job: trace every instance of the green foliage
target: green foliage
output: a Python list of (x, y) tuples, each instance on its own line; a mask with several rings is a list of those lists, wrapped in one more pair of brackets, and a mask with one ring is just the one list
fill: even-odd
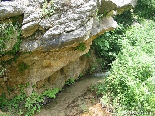
[[(21, 43), (20, 36), (21, 33), (20, 26), (18, 23), (14, 24), (10, 22), (11, 23), (5, 24), (7, 23), (0, 24), (1, 30), (0, 29), (1, 34), (0, 39), (0, 55), (4, 55), (8, 54), (11, 55), (15, 55), (17, 51), (18, 52), (19, 51), (20, 43)], [(11, 44), (7, 42), (11, 42), (15, 43), (13, 47), (12, 45), (12, 48), (9, 48), (9, 52), (8, 50), (7, 52), (8, 46), (6, 45)]]
[(25, 107), (24, 105), (25, 108), (28, 112), (23, 113), (27, 116), (32, 116), (36, 111), (39, 112), (41, 107), (43, 104), (40, 103), (44, 101), (42, 96), (38, 95), (38, 94), (34, 92), (30, 95), (32, 96), (27, 97), (25, 100)]
[(1, 27), (0, 34), (0, 58), (5, 55), (10, 55), (14, 57), (10, 59), (5, 61), (0, 61), (0, 77), (3, 77), (6, 70), (5, 67), (6, 64), (10, 64), (9, 65), (14, 61), (16, 61), (19, 56), (17, 55), (20, 48), (20, 42), (21, 44), (20, 35), (21, 34), (20, 25), (18, 23), (12, 22), (14, 23), (8, 22), (10, 23), (6, 23), (0, 24), (0, 29)]
[(124, 11), (123, 13), (114, 17), (114, 18), (121, 27), (122, 28), (116, 31), (118, 31), (117, 34), (122, 34), (126, 31), (127, 27), (128, 29), (130, 25), (131, 26), (133, 23), (134, 21), (135, 23), (135, 19), (133, 14), (134, 10), (132, 9), (130, 10)]
[(21, 94), (17, 95), (17, 96), (10, 100), (6, 99), (5, 93), (3, 93), (0, 97), (0, 109), (2, 109), (6, 111), (10, 111), (8, 112), (12, 115), (17, 115), (17, 114), (19, 115), (30, 116), (34, 115), (35, 112), (39, 112), (41, 107), (43, 106), (44, 98), (55, 98), (57, 93), (59, 92), (59, 89), (57, 88), (45, 91), (43, 94), (39, 95), (38, 94), (34, 92), (28, 97), (26, 95), (23, 90), (23, 89), (29, 85), (28, 83), (24, 85), (20, 85), (19, 87), (21, 88)]
[(80, 72), (79, 78), (85, 75), (81, 73)]
[(0, 97), (0, 101), (1, 105), (0, 103), (0, 109), (3, 109), (7, 104), (6, 93), (5, 95), (4, 91)]
[(114, 17), (117, 22), (120, 25), (113, 31), (105, 32), (105, 33), (97, 37), (93, 42), (93, 46), (98, 56), (98, 57), (103, 59), (103, 62), (101, 64), (104, 70), (107, 69), (108, 69), (112, 66), (109, 65), (116, 59), (116, 57), (120, 51), (121, 47), (121, 43), (119, 41), (120, 38), (124, 38), (125, 36), (124, 34), (131, 24), (133, 24), (134, 20), (134, 19), (132, 15), (132, 10), (128, 10), (130, 11), (126, 11), (122, 14), (115, 17)]
[(154, 53), (155, 47), (155, 39), (154, 35), (155, 31), (155, 22), (151, 20), (143, 20), (140, 24), (138, 23), (132, 26), (124, 33), (125, 37), (120, 37), (119, 42), (121, 44), (121, 48), (120, 51), (116, 57), (116, 59), (112, 64), (111, 73), (107, 80), (106, 80), (104, 84), (101, 84), (97, 86), (98, 92), (97, 91), (98, 94), (102, 93), (104, 95), (102, 101), (105, 103), (112, 104), (114, 113), (115, 113), (120, 116), (135, 113), (139, 116), (146, 115), (155, 115), (155, 81), (155, 51)]
[(97, 67), (97, 65), (96, 64), (92, 64), (91, 66), (86, 73), (87, 75), (92, 74), (94, 73)]
[(100, 11), (97, 9), (96, 12), (96, 18), (100, 21), (104, 16), (105, 18), (108, 12), (106, 9), (102, 14), (98, 12)]
[(43, 7), (42, 11), (42, 15), (41, 13), (42, 17), (47, 17), (47, 18), (54, 14), (56, 7), (53, 2), (53, 0), (51, 0), (48, 4), (47, 0), (45, 0), (45, 2), (42, 7)]
[(84, 51), (86, 48), (86, 44), (84, 43), (80, 43), (76, 48), (75, 46), (75, 50)]
[(18, 65), (18, 71), (21, 72), (22, 72), (28, 69), (29, 67), (30, 66), (23, 62), (19, 64)]
[(68, 86), (73, 84), (74, 82), (75, 84), (75, 79), (71, 78), (69, 79), (65, 82), (65, 85), (69, 85)]
[(103, 58), (102, 67), (105, 69), (109, 68), (109, 64), (114, 60), (115, 60), (116, 56), (119, 52), (120, 48), (120, 46), (118, 42), (118, 39), (123, 35), (119, 35), (117, 30), (121, 29), (119, 27), (114, 33), (114, 31), (103, 33), (105, 34), (101, 35), (93, 41), (93, 47), (94, 47), (97, 54), (99, 58)]
[(85, 57), (91, 57), (91, 48), (88, 53), (84, 54)]
[(138, 17), (137, 18), (141, 20), (142, 19), (148, 19), (155, 20), (155, 16), (154, 18), (155, 12), (154, 13), (155, 9), (155, 0), (138, 0), (138, 3), (134, 12), (137, 16), (138, 14)]
[(45, 96), (49, 98), (55, 98), (57, 93), (60, 91), (58, 90), (60, 89), (56, 88), (51, 90), (50, 89), (46, 90), (43, 94), (43, 96)]
[[(155, 116), (155, 35), (154, 37), (155, 30), (154, 13), (155, 9), (154, 0), (139, 0), (135, 10), (127, 11), (123, 14), (116, 17), (115, 18), (119, 24), (120, 29), (116, 29), (112, 35), (110, 31), (100, 37), (98, 41), (97, 39), (94, 44), (100, 56), (109, 57), (109, 50), (108, 55), (104, 55), (106, 50), (109, 49), (111, 44), (108, 39), (111, 39), (112, 42), (116, 40), (113, 38), (117, 38), (114, 46), (120, 46), (115, 50), (111, 52), (116, 52), (115, 59), (112, 63), (111, 72), (110, 76), (106, 79), (104, 83), (99, 84), (96, 86), (97, 90), (97, 94), (103, 94), (102, 102), (112, 109), (114, 114), (120, 116), (128, 115), (147, 116)], [(111, 35), (108, 38), (107, 33)]]

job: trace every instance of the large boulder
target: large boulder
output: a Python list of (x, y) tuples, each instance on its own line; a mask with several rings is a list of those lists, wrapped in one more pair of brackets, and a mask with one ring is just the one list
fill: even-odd
[[(23, 16), (21, 31), (22, 31), (21, 36), (20, 54), (16, 54), (20, 57), (14, 62), (10, 65), (5, 65), (5, 70), (7, 73), (3, 75), (0, 81), (2, 88), (0, 88), (0, 94), (4, 91), (7, 92), (8, 85), (11, 88), (18, 88), (18, 85), (23, 84), (29, 83), (29, 87), (25, 88), (25, 92), (29, 95), (34, 91), (39, 93), (43, 92), (46, 88), (52, 88), (56, 87), (61, 88), (69, 78), (78, 78), (80, 74), (88, 70), (93, 63), (89, 60), (94, 60), (95, 56), (91, 59), (83, 56), (84, 54), (88, 53), (93, 40), (99, 35), (105, 33), (103, 32), (112, 30), (117, 27), (117, 23), (112, 17), (112, 16), (120, 13), (125, 10), (135, 6), (137, 0), (123, 0), (118, 2), (118, 0), (52, 0), (48, 0), (48, 2), (43, 0), (17, 0), (13, 1), (0, 2), (0, 18), (3, 23), (7, 18), (11, 18), (14, 16)], [(5, 61), (9, 60), (14, 56), (3, 55), (1, 56), (1, 61)], [(11, 97), (18, 93), (18, 89), (15, 89)], [(27, 52), (29, 51), (32, 53), (21, 53), (23, 52)], [(98, 17), (101, 13), (103, 17)], [(36, 85), (36, 88), (33, 86)]]

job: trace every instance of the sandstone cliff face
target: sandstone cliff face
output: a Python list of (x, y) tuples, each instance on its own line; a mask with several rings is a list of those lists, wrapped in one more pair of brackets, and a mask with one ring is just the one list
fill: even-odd
[[(1, 87), (0, 90), (0, 94), (4, 91), (7, 92), (7, 88), (15, 88), (11, 97), (18, 92), (18, 85), (23, 84), (29, 83), (29, 87), (25, 88), (25, 92), (29, 95), (34, 91), (40, 93), (49, 88), (56, 88), (54, 87), (62, 88), (66, 81), (70, 78), (78, 78), (80, 74), (84, 74), (90, 67), (94, 59), (93, 57), (92, 59), (82, 56), (89, 51), (91, 43), (98, 35), (102, 34), (106, 31), (116, 28), (117, 24), (118, 23), (113, 20), (112, 16), (122, 13), (125, 10), (135, 6), (137, 0), (120, 0), (122, 1), (114, 0), (52, 0), (46, 0), (48, 1), (40, 0), (16, 0), (14, 1), (0, 2), (0, 19), (1, 23), (7, 22), (8, 18), (12, 21), (12, 17), (17, 16), (21, 17), (20, 21), (22, 24), (21, 31), (22, 31), (21, 35), (20, 54), (18, 59), (10, 65), (5, 65), (5, 73), (0, 80)], [(12, 56), (1, 55), (1, 61), (11, 60)], [(23, 71), (19, 71), (20, 64), (25, 64), (29, 67)], [(26, 52), (28, 51), (32, 52), (30, 53), (21, 54), (22, 52)], [(80, 47), (84, 47), (84, 49), (80, 50)], [(103, 17), (97, 18), (102, 15)]]

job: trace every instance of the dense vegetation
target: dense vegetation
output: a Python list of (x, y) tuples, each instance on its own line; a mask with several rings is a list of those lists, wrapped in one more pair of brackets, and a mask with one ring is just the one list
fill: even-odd
[[(5, 66), (6, 64), (10, 64), (14, 61), (16, 61), (16, 60), (19, 56), (18, 54), (19, 52), (21, 40), (20, 37), (21, 32), (20, 28), (20, 24), (13, 18), (13, 21), (12, 22), (4, 23), (0, 24), (0, 78), (4, 76), (6, 72), (4, 71), (6, 71)], [(7, 55), (11, 57), (9, 60), (2, 61), (1, 58), (5, 55)]]
[[(97, 52), (99, 57), (103, 59), (102, 65), (103, 69), (111, 68), (111, 73), (109, 77), (108, 76), (104, 83), (102, 83), (96, 86), (98, 91), (97, 90), (97, 94), (103, 94), (102, 102), (106, 105), (112, 109), (114, 114), (119, 116), (128, 115), (136, 115), (140, 116), (145, 115), (155, 115), (155, 35), (154, 37), (155, 29), (155, 0), (139, 0), (138, 4), (134, 10), (127, 11), (120, 15), (114, 18), (119, 24), (118, 28), (113, 31), (107, 32), (93, 41), (93, 46)], [(19, 88), (21, 88), (21, 94), (10, 100), (6, 99), (5, 93), (0, 96), (0, 108), (13, 114), (23, 115), (27, 116), (32, 115), (37, 111), (39, 111), (41, 107), (44, 103), (45, 98), (55, 98), (56, 92), (57, 94), (59, 90), (56, 88), (52, 90), (46, 90), (43, 94), (39, 95), (34, 92), (31, 96), (27, 97), (23, 91), (24, 87), (30, 86), (28, 84), (26, 85), (19, 85)], [(11, 55), (15, 56), (18, 54), (20, 42), (20, 26), (15, 24), (9, 23), (11, 24), (0, 24), (1, 29), (2, 27), (1, 33), (0, 44), (0, 57), (4, 55)], [(6, 51), (6, 43), (8, 40), (12, 40), (16, 42), (15, 43), (10, 50)], [(0, 69), (0, 77), (2, 77), (4, 70), (5, 62), (1, 62)], [(75, 48), (81, 51), (85, 50), (85, 44), (81, 43)], [(29, 67), (25, 64), (20, 64), (18, 67), (19, 71), (22, 71)], [(45, 4), (43, 17), (44, 16), (52, 15), (45, 11), (48, 10)], [(72, 79), (68, 81), (66, 83), (67, 86), (75, 82)]]
[(155, 31), (155, 0), (138, 0), (138, 4), (134, 10), (127, 11), (120, 15), (114, 18), (119, 23), (119, 27), (115, 31), (107, 32), (99, 37), (94, 41), (94, 44), (99, 56), (107, 61), (102, 64), (105, 66), (111, 65), (111, 73), (109, 77), (108, 76), (104, 83), (102, 83), (97, 86), (98, 91), (96, 92), (99, 94), (103, 94), (102, 103), (112, 108), (114, 114), (120, 116), (128, 115), (147, 116), (151, 116), (155, 115), (155, 35), (154, 37)]
[(41, 108), (45, 103), (46, 105), (46, 102), (44, 101), (50, 100), (56, 97), (56, 95), (59, 91), (59, 89), (57, 88), (52, 89), (48, 89), (40, 95), (39, 95), (35, 92), (33, 92), (28, 98), (27, 96), (25, 92), (24, 93), (24, 88), (29, 86), (28, 82), (27, 84), (23, 85), (24, 84), (19, 85), (20, 89), (21, 89), (21, 93), (20, 94), (15, 96), (13, 99), (8, 100), (6, 97), (5, 93), (3, 93), (0, 97), (0, 109), (2, 109), (2, 111), (9, 111), (9, 113), (1, 115), (2, 116), (10, 116), (10, 115), (12, 116), (17, 115), (21, 116), (22, 115), (26, 116), (30, 116), (34, 115), (35, 112), (39, 112)]

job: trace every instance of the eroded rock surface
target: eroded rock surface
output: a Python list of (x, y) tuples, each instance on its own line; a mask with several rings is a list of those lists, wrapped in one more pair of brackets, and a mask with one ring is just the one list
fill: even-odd
[[(39, 93), (43, 92), (45, 89), (49, 88), (54, 88), (56, 87), (61, 88), (68, 79), (72, 78), (76, 79), (82, 73), (83, 73), (89, 69), (92, 63), (89, 58), (83, 57), (89, 50), (93, 40), (99, 35), (105, 32), (113, 29), (117, 27), (117, 22), (113, 20), (112, 16), (121, 13), (121, 12), (134, 6), (137, 0), (120, 0), (122, 1), (114, 0), (52, 0), (48, 0), (47, 2), (43, 0), (17, 0), (13, 1), (0, 2), (0, 19), (3, 24), (7, 18), (11, 18), (10, 19), (14, 16), (23, 16), (21, 31), (22, 31), (21, 38), (22, 42), (20, 48), (20, 52), (27, 51), (31, 51), (31, 53), (21, 54), (17, 60), (10, 65), (5, 66), (6, 70), (8, 70), (7, 75), (2, 76), (5, 78), (0, 78), (1, 85), (0, 92), (7, 91), (7, 87), (16, 88), (20, 84), (29, 83), (29, 87), (25, 89), (25, 90), (29, 96), (33, 91), (37, 91)], [(19, 71), (21, 64), (27, 64), (28, 68), (23, 71)], [(81, 44), (82, 42), (85, 46), (84, 50), (79, 50), (75, 48)], [(12, 58), (12, 56), (1, 56), (1, 60), (5, 61)], [(102, 18), (98, 19), (98, 15), (106, 12)], [(18, 94), (18, 89), (14, 90), (14, 94)], [(36, 84), (36, 88), (32, 87)], [(44, 85), (47, 87), (45, 88)]]

